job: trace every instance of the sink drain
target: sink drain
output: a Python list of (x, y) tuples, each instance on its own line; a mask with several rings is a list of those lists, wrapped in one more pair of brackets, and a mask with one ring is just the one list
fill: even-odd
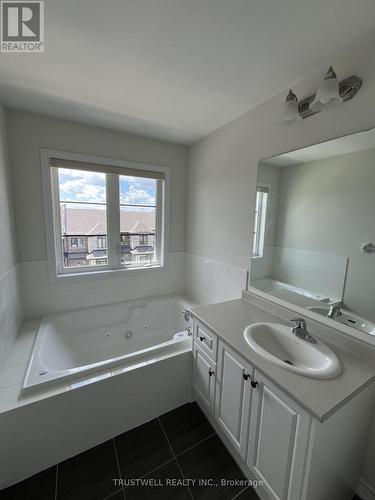
[(289, 360), (284, 360), (284, 364), (285, 363), (289, 365), (294, 366), (292, 362)]

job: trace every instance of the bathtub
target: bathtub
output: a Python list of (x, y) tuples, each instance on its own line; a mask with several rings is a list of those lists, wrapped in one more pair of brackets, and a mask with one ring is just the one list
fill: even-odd
[(168, 352), (172, 353), (182, 349), (191, 349), (191, 319), (182, 312), (188, 310), (193, 306), (177, 295), (168, 295), (88, 308), (62, 313), (44, 316), (41, 321), (23, 382), (21, 394), (50, 385), (63, 384), (74, 384), (74, 380), (94, 380), (98, 374), (110, 376), (116, 368), (140, 363), (151, 356), (158, 356)]

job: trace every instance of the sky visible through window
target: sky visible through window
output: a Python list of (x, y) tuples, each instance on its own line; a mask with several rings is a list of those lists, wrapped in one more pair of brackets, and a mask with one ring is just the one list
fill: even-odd
[[(93, 172), (59, 168), (59, 180), (60, 200), (66, 202), (72, 202), (71, 208), (78, 207), (74, 202), (82, 202), (86, 203), (85, 208), (101, 208), (97, 203), (106, 203), (105, 174), (98, 172)], [(151, 210), (156, 203), (156, 181), (152, 179), (127, 176), (119, 176), (120, 188), (120, 204), (133, 205), (143, 205), (150, 206), (150, 209), (144, 208), (143, 210)], [(95, 207), (89, 204), (94, 203)]]

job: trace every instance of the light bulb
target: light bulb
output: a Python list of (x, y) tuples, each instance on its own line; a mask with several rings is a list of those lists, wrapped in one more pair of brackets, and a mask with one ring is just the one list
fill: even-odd
[(342, 103), (343, 101), (339, 94), (339, 85), (336, 74), (331, 66), (325, 75), (324, 79), (321, 82), (316, 93), (314, 100), (310, 105), (310, 109), (315, 112), (321, 110), (328, 105), (330, 107), (336, 104)]
[(289, 122), (297, 120), (302, 119), (299, 113), (298, 102), (297, 97), (290, 88), (288, 95), (286, 97), (284, 104), (284, 116), (285, 120)]

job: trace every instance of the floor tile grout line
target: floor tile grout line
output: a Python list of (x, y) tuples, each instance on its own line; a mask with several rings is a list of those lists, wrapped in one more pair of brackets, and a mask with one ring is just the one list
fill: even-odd
[(55, 494), (54, 496), (55, 500), (57, 500), (58, 496), (58, 471), (59, 463), (57, 463), (56, 466), (55, 483)]
[(151, 474), (159, 469), (163, 467), (174, 460), (175, 459), (174, 455), (173, 457), (164, 462), (151, 470), (145, 474), (140, 477), (142, 479)]
[(245, 487), (241, 490), (233, 497), (232, 496), (231, 500), (235, 500), (236, 499), (245, 491), (249, 488), (251, 487), (249, 485)]
[(117, 450), (115, 442), (115, 438), (112, 438), (112, 442), (114, 450), (115, 457), (118, 471), (119, 477), (120, 479), (121, 477), (121, 471), (118, 457)]
[[(115, 438), (112, 438), (112, 442), (114, 450), (115, 456), (119, 477), (120, 480), (121, 478), (121, 470), (119, 461), (118, 456), (117, 449), (115, 441)], [(121, 488), (122, 493), (124, 498), (124, 500), (126, 500), (126, 495), (124, 489), (125, 488)]]
[(119, 490), (112, 493), (108, 496), (103, 498), (102, 500), (109, 500), (115, 496), (119, 493), (122, 492), (124, 496), (124, 493), (122, 489)]
[(182, 455), (188, 451), (189, 451), (195, 447), (209, 439), (215, 435), (216, 435), (216, 432), (213, 432), (213, 433), (199, 441), (193, 445), (181, 452), (177, 454), (174, 454), (172, 449), (173, 457), (164, 462), (156, 467), (155, 467), (143, 475), (142, 474), (141, 478), (145, 478), (148, 475), (156, 471), (170, 462), (174, 460), (174, 458), (178, 458)]
[[(161, 421), (159, 417), (158, 416), (158, 421), (164, 434), (166, 440), (169, 446), (177, 466), (181, 474), (183, 479), (185, 479), (185, 477), (179, 463), (171, 445), (171, 444), (165, 431)], [(189, 486), (187, 486), (188, 491), (190, 496), (192, 500), (194, 500), (194, 498), (191, 491)]]
[[(186, 479), (184, 474), (178, 461), (176, 457), (174, 458), (175, 462), (181, 474), (183, 479)], [(192, 500), (194, 500), (194, 498), (189, 486), (187, 485), (186, 487), (189, 493)]]
[(202, 443), (206, 441), (217, 434), (214, 431), (213, 433), (206, 437), (202, 439), (193, 445), (187, 448), (183, 451), (175, 455), (176, 457), (177, 458), (194, 448)]

